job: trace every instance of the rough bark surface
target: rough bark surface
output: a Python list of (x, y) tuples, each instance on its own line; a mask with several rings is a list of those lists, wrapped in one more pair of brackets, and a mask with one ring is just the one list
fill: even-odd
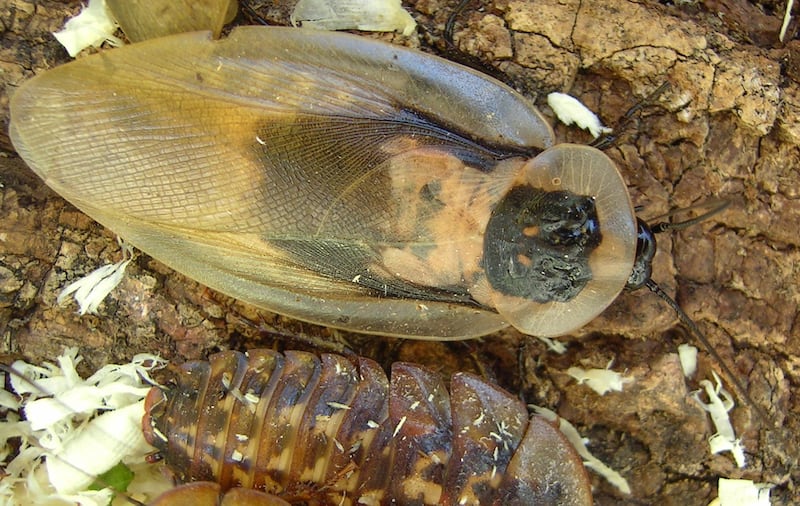
[[(140, 253), (129, 267), (125, 279), (93, 316), (77, 316), (75, 306), (55, 304), (61, 286), (103, 264), (119, 260), (121, 254), (114, 236), (49, 190), (15, 154), (7, 135), (9, 97), (26, 78), (68, 61), (67, 55), (50, 34), (80, 9), (80, 2), (6, 0), (0, 11), (0, 352), (34, 361), (53, 360), (65, 346), (79, 346), (88, 370), (147, 350), (178, 361), (203, 357), (219, 349), (273, 346), (283, 349), (351, 351), (374, 358), (385, 366), (398, 359), (430, 365), (447, 377), (455, 370), (478, 371), (530, 403), (552, 407), (589, 438), (592, 452), (629, 479), (634, 492), (626, 497), (595, 476), (596, 504), (706, 504), (716, 496), (717, 477), (742, 478), (775, 484), (773, 504), (800, 504), (796, 488), (800, 474), (800, 402), (793, 392), (800, 380), (800, 234), (800, 40), (794, 40), (797, 24), (790, 25), (785, 44), (778, 41), (783, 2), (733, 0), (677, 2), (598, 0), (497, 1), (468, 9), (457, 19), (455, 35), (459, 49), (504, 72), (547, 112), (544, 97), (551, 91), (570, 92), (598, 112), (606, 125), (619, 125), (625, 112), (666, 81), (672, 86), (639, 114), (615, 146), (607, 150), (627, 179), (634, 202), (647, 219), (718, 196), (732, 201), (729, 209), (704, 223), (661, 238), (653, 276), (696, 322), (769, 418), (763, 421), (739, 399), (731, 419), (747, 450), (748, 466), (739, 470), (728, 454), (710, 456), (706, 440), (714, 431), (705, 413), (688, 396), (698, 383), (682, 379), (675, 346), (689, 339), (671, 310), (650, 292), (625, 293), (599, 318), (575, 336), (566, 337), (568, 353), (556, 356), (536, 340), (511, 331), (468, 342), (419, 342), (355, 335), (291, 321), (253, 309), (212, 292)], [(422, 0), (407, 4), (425, 32), (409, 41), (399, 36), (381, 36), (436, 52), (446, 20), (457, 2)], [(601, 397), (565, 374), (569, 366), (604, 368), (613, 359), (613, 368), (635, 378), (623, 391)], [(286, 22), (286, 9), (274, 9), (274, 2), (251, 2), (253, 9)], [(699, 380), (720, 368), (701, 350)], [(559, 139), (588, 142), (584, 133), (558, 126)], [(241, 14), (234, 23), (248, 23)]]

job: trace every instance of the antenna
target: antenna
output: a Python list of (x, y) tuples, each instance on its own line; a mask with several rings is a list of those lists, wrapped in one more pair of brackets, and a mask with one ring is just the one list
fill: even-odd
[(598, 149), (604, 150), (616, 144), (628, 128), (630, 128), (634, 120), (634, 116), (647, 105), (655, 102), (658, 97), (671, 87), (670, 82), (664, 82), (655, 90), (649, 95), (635, 104), (621, 117), (613, 131), (605, 134), (592, 141), (589, 145)]
[(754, 402), (740, 381), (695, 323), (677, 303), (674, 299), (667, 294), (650, 276), (650, 265), (656, 249), (656, 242), (653, 234), (683, 229), (703, 221), (719, 213), (729, 206), (729, 202), (721, 199), (712, 199), (697, 205), (682, 209), (674, 210), (655, 219), (663, 219), (698, 210), (703, 211), (700, 215), (677, 222), (662, 221), (652, 225), (647, 225), (643, 220), (638, 219), (639, 224), (637, 251), (636, 259), (633, 272), (626, 288), (632, 290), (645, 286), (670, 306), (681, 322), (689, 331), (695, 339), (711, 356), (719, 365), (724, 376), (735, 388), (747, 404), (752, 407), (763, 423), (769, 419), (766, 412)]
[(651, 279), (646, 281), (645, 285), (649, 290), (657, 295), (673, 309), (681, 322), (687, 327), (693, 336), (712, 357), (719, 365), (722, 370), (723, 374), (732, 384), (749, 406), (753, 408), (762, 422), (768, 421), (768, 416), (764, 410), (754, 402), (736, 375), (735, 375), (696, 324), (680, 307), (675, 300), (670, 297), (658, 284)]

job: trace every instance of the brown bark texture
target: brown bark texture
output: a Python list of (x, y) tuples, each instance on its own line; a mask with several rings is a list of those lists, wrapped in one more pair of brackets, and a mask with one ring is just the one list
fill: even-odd
[[(466, 342), (426, 342), (357, 335), (297, 322), (238, 303), (174, 272), (143, 254), (137, 255), (120, 286), (110, 294), (96, 315), (78, 316), (74, 303), (58, 305), (55, 300), (63, 285), (122, 255), (114, 236), (48, 189), (18, 158), (8, 138), (9, 98), (24, 80), (70, 60), (51, 34), (80, 9), (80, 2), (4, 0), (0, 12), (0, 353), (37, 362), (55, 359), (65, 346), (79, 346), (86, 372), (147, 350), (177, 361), (202, 358), (217, 350), (265, 347), (354, 353), (374, 358), (385, 367), (397, 359), (425, 364), (447, 377), (459, 369), (481, 374), (532, 404), (549, 406), (578, 427), (594, 454), (629, 480), (633, 493), (627, 497), (595, 475), (595, 504), (706, 504), (716, 496), (717, 477), (740, 478), (775, 484), (772, 504), (799, 504), (800, 402), (794, 392), (800, 379), (800, 147), (800, 44), (793, 21), (784, 42), (777, 40), (784, 8), (783, 2), (734, 0), (676, 2), (601, 0), (499, 0), (473, 3), (456, 19), (455, 40), (459, 50), (500, 71), (551, 116), (544, 99), (550, 91), (569, 92), (597, 112), (607, 126), (625, 125), (618, 142), (606, 151), (626, 177), (634, 203), (648, 219), (716, 197), (728, 199), (731, 207), (706, 222), (661, 237), (652, 275), (698, 325), (768, 417), (763, 421), (738, 396), (731, 420), (746, 449), (748, 465), (739, 470), (728, 454), (710, 455), (706, 439), (715, 431), (707, 415), (690, 397), (698, 382), (682, 378), (676, 345), (692, 340), (669, 308), (647, 290), (622, 294), (602, 316), (565, 341), (569, 351), (557, 356), (536, 340), (512, 330)], [(458, 1), (420, 0), (404, 3), (421, 27), (411, 39), (385, 33), (379, 37), (448, 56), (441, 41), (445, 23)], [(635, 379), (621, 391), (600, 396), (566, 374), (568, 367), (603, 368), (613, 359), (613, 368)], [(286, 24), (288, 7), (253, 0), (253, 10)], [(671, 86), (624, 125), (623, 114), (667, 81)], [(720, 369), (701, 347), (698, 380)], [(590, 142), (586, 133), (558, 125), (559, 140)], [(241, 13), (233, 24), (251, 22)]]

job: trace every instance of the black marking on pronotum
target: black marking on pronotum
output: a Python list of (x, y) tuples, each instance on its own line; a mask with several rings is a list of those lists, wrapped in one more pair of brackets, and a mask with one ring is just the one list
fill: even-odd
[(518, 186), (510, 191), (494, 210), (486, 230), (484, 245), (484, 266), (492, 286), (506, 294), (533, 300), (540, 303), (555, 301), (566, 302), (574, 298), (592, 277), (588, 261), (590, 255), (600, 242), (602, 236), (593, 198), (562, 191), (545, 192), (529, 186)]

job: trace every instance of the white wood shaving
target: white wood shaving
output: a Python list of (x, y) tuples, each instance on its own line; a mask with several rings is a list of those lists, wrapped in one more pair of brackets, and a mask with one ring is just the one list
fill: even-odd
[(547, 103), (556, 115), (559, 120), (566, 125), (576, 124), (579, 128), (589, 131), (594, 138), (598, 138), (602, 134), (609, 133), (613, 130), (602, 125), (597, 115), (576, 98), (567, 94), (554, 92), (547, 95)]
[(145, 413), (143, 400), (128, 406), (103, 413), (79, 428), (60, 450), (47, 453), (46, 465), (49, 481), (59, 494), (76, 494), (92, 484), (97, 476), (109, 470), (121, 461), (134, 455), (140, 455), (142, 459), (151, 449), (143, 437), (141, 422)]
[(631, 494), (630, 486), (625, 478), (616, 471), (612, 469), (591, 454), (586, 445), (586, 441), (572, 424), (549, 409), (533, 405), (529, 405), (537, 414), (552, 422), (558, 422), (559, 429), (573, 446), (584, 461), (584, 465), (602, 476), (624, 494)]
[(633, 377), (625, 376), (618, 372), (608, 369), (597, 369), (597, 368), (585, 370), (579, 367), (570, 367), (566, 372), (580, 384), (585, 384), (600, 395), (604, 395), (611, 391), (622, 391), (625, 384), (630, 383), (634, 381)]
[(123, 253), (123, 259), (116, 263), (103, 266), (93, 271), (87, 275), (73, 282), (63, 289), (57, 298), (57, 303), (62, 304), (71, 294), (79, 305), (79, 314), (96, 314), (101, 303), (106, 297), (122, 280), (126, 269), (133, 257), (131, 246), (119, 240)]
[(565, 344), (559, 340), (541, 336), (535, 336), (546, 345), (549, 350), (558, 354), (563, 354), (566, 352), (567, 348)]
[(683, 373), (686, 378), (690, 378), (695, 375), (697, 368), (697, 359), (698, 349), (692, 345), (686, 344), (682, 344), (678, 346), (678, 353), (681, 366)]
[(770, 506), (770, 491), (773, 485), (764, 483), (756, 483), (750, 480), (720, 478), (718, 484), (718, 497), (711, 502), (708, 506)]
[(787, 2), (785, 10), (781, 28), (779, 34), (779, 40), (783, 43), (791, 18), (791, 13), (793, 6), (794, 0), (787, 0)]
[(387, 32), (396, 31), (408, 36), (412, 34), (416, 27), (416, 23), (409, 13), (402, 7), (400, 0), (300, 0), (295, 6), (294, 10), (290, 17), (291, 22), (295, 27), (299, 24), (307, 28), (327, 30), (357, 30)]
[(716, 384), (714, 386), (710, 380), (703, 380), (699, 383), (704, 389), (709, 399), (709, 403), (702, 402), (699, 391), (692, 392), (692, 396), (701, 407), (708, 412), (717, 432), (709, 438), (710, 453), (715, 454), (725, 451), (731, 452), (738, 467), (742, 468), (746, 465), (744, 451), (740, 439), (736, 438), (728, 413), (734, 406), (733, 397), (722, 386), (719, 376), (712, 371)]
[(104, 42), (108, 42), (115, 47), (123, 45), (122, 41), (113, 35), (117, 27), (115, 20), (111, 17), (110, 12), (107, 8), (105, 0), (89, 0), (88, 5), (76, 16), (68, 20), (61, 31), (53, 33), (54, 37), (63, 45), (71, 57), (75, 57), (81, 51), (89, 46), (98, 47)]
[(0, 443), (4, 448), (9, 439), (20, 438), (20, 447), (15, 457), (5, 464), (6, 474), (0, 482), (0, 504), (40, 504), (46, 501), (59, 501), (90, 506), (106, 506), (113, 494), (110, 490), (98, 491), (83, 491), (98, 476), (125, 459), (142, 460), (145, 454), (153, 450), (144, 441), (141, 428), (144, 405), (143, 398), (151, 386), (150, 371), (165, 365), (165, 361), (153, 355), (139, 354), (129, 364), (104, 366), (85, 381), (77, 374), (76, 367), (81, 361), (76, 348), (68, 348), (58, 359), (58, 364), (33, 365), (22, 361), (15, 362), (11, 367), (29, 381), (15, 375), (10, 376), (11, 387), (17, 395), (18, 411), (25, 411), (25, 421), (13, 412), (0, 427)]

